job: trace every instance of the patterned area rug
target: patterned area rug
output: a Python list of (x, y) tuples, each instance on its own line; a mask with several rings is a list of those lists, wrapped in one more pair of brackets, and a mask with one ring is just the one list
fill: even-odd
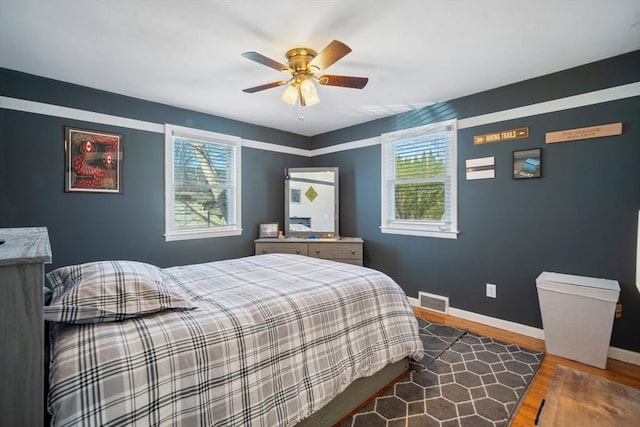
[(422, 361), (410, 363), (412, 370), (408, 376), (401, 380), (348, 420), (342, 423), (340, 427), (498, 427), (507, 426), (522, 397), (538, 370), (544, 354), (451, 327), (430, 322), (419, 318), (420, 336), (425, 344), (425, 356)]
[(419, 334), (425, 349), (423, 358), (419, 361), (411, 361), (410, 366), (411, 370), (419, 371), (424, 369), (447, 349), (467, 331), (453, 327), (431, 322), (421, 318), (417, 318), (419, 327)]

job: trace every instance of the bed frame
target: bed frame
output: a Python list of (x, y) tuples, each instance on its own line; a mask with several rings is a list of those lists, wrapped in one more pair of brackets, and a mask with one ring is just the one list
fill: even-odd
[(362, 405), (384, 388), (408, 373), (409, 366), (409, 362), (406, 358), (388, 365), (377, 373), (369, 377), (360, 378), (351, 384), (326, 405), (314, 414), (297, 424), (296, 427), (325, 427), (331, 425), (335, 425)]

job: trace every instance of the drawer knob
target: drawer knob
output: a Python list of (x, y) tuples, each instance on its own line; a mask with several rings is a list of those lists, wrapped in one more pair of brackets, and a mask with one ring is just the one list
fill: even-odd
[(352, 249), (351, 252), (353, 254), (355, 254), (355, 250)]
[(320, 250), (316, 250), (316, 254), (320, 254)]
[(300, 252), (300, 250), (298, 249), (296, 249), (296, 254), (299, 254)]
[(263, 249), (262, 252), (264, 254), (266, 254), (267, 250), (266, 252), (266, 249)]

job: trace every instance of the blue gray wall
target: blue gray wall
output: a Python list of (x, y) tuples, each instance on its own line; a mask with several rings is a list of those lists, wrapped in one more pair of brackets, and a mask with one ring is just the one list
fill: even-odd
[[(534, 279), (544, 270), (616, 279), (622, 286), (623, 317), (615, 321), (612, 345), (640, 352), (640, 295), (635, 287), (635, 234), (640, 198), (640, 101), (637, 97), (459, 130), (458, 139), (460, 237), (456, 240), (380, 234), (380, 146), (373, 146), (309, 158), (248, 148), (242, 148), (242, 218), (245, 231), (242, 236), (174, 242), (164, 242), (163, 135), (156, 133), (4, 109), (0, 109), (0, 227), (45, 226), (49, 228), (54, 264), (49, 268), (92, 260), (120, 258), (141, 260), (163, 266), (202, 262), (252, 254), (259, 222), (283, 221), (283, 168), (305, 166), (339, 166), (341, 234), (365, 238), (365, 265), (390, 273), (411, 297), (422, 291), (450, 296), (453, 307), (532, 326), (542, 327)], [(385, 132), (456, 117), (460, 119), (598, 90), (640, 80), (640, 51), (612, 59), (309, 138), (262, 127), (0, 69), (0, 95), (148, 121), (198, 128), (298, 148), (319, 148), (380, 135)], [(125, 134), (124, 195), (63, 193), (63, 126), (67, 125)], [(623, 136), (545, 145), (545, 132), (602, 124), (623, 121)], [(537, 147), (543, 149), (543, 179), (513, 181), (511, 177), (511, 151)], [(465, 181), (464, 160), (484, 156), (496, 156), (496, 179)], [(529, 126), (530, 138), (478, 146), (472, 145), (472, 135)], [(483, 296), (486, 282), (498, 285), (498, 299)]]
[[(635, 285), (635, 249), (640, 193), (640, 97), (636, 97), (463, 129), (458, 131), (459, 239), (453, 240), (384, 234), (380, 232), (380, 145), (329, 154), (312, 158), (314, 166), (336, 166), (340, 168), (341, 191), (340, 196), (341, 234), (364, 237), (365, 264), (389, 274), (400, 283), (409, 296), (417, 297), (419, 290), (449, 296), (452, 307), (536, 327), (542, 327), (535, 281), (540, 272), (549, 271), (619, 280), (622, 289), (623, 317), (615, 320), (611, 345), (640, 352), (640, 294)], [(386, 132), (452, 118), (462, 119), (640, 81), (640, 51), (566, 71), (313, 137), (312, 148), (318, 148), (380, 135)], [(623, 134), (618, 136), (545, 145), (545, 132), (605, 124), (623, 122)], [(542, 147), (543, 175), (542, 179), (512, 180), (512, 151)], [(465, 181), (465, 159), (496, 156), (496, 179)], [(525, 139), (474, 146), (473, 135), (528, 126), (531, 135)], [(485, 298), (485, 283), (497, 284), (497, 299)]]
[[(54, 263), (47, 270), (61, 266), (103, 259), (133, 259), (164, 266), (194, 263), (252, 255), (259, 223), (279, 221), (282, 225), (284, 199), (283, 168), (309, 165), (309, 158), (243, 147), (242, 152), (242, 235), (222, 238), (164, 242), (164, 134), (31, 113), (0, 109), (0, 227), (47, 226), (49, 231)], [(166, 123), (203, 129), (296, 148), (307, 148), (310, 140), (306, 137), (208, 115), (112, 94), (7, 70), (0, 69), (0, 95), (157, 123)], [(63, 184), (64, 162), (63, 129), (65, 125), (124, 134), (123, 194), (65, 193)]]

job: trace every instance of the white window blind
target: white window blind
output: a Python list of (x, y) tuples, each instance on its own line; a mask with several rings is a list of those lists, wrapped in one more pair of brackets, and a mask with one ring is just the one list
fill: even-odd
[(399, 131), (382, 135), (382, 232), (452, 238), (457, 237), (457, 216), (456, 121), (452, 120)]
[(166, 205), (166, 228), (165, 235), (167, 240), (177, 240), (241, 234), (240, 219), (240, 138), (205, 131), (166, 125), (165, 146), (166, 154), (165, 181)]

